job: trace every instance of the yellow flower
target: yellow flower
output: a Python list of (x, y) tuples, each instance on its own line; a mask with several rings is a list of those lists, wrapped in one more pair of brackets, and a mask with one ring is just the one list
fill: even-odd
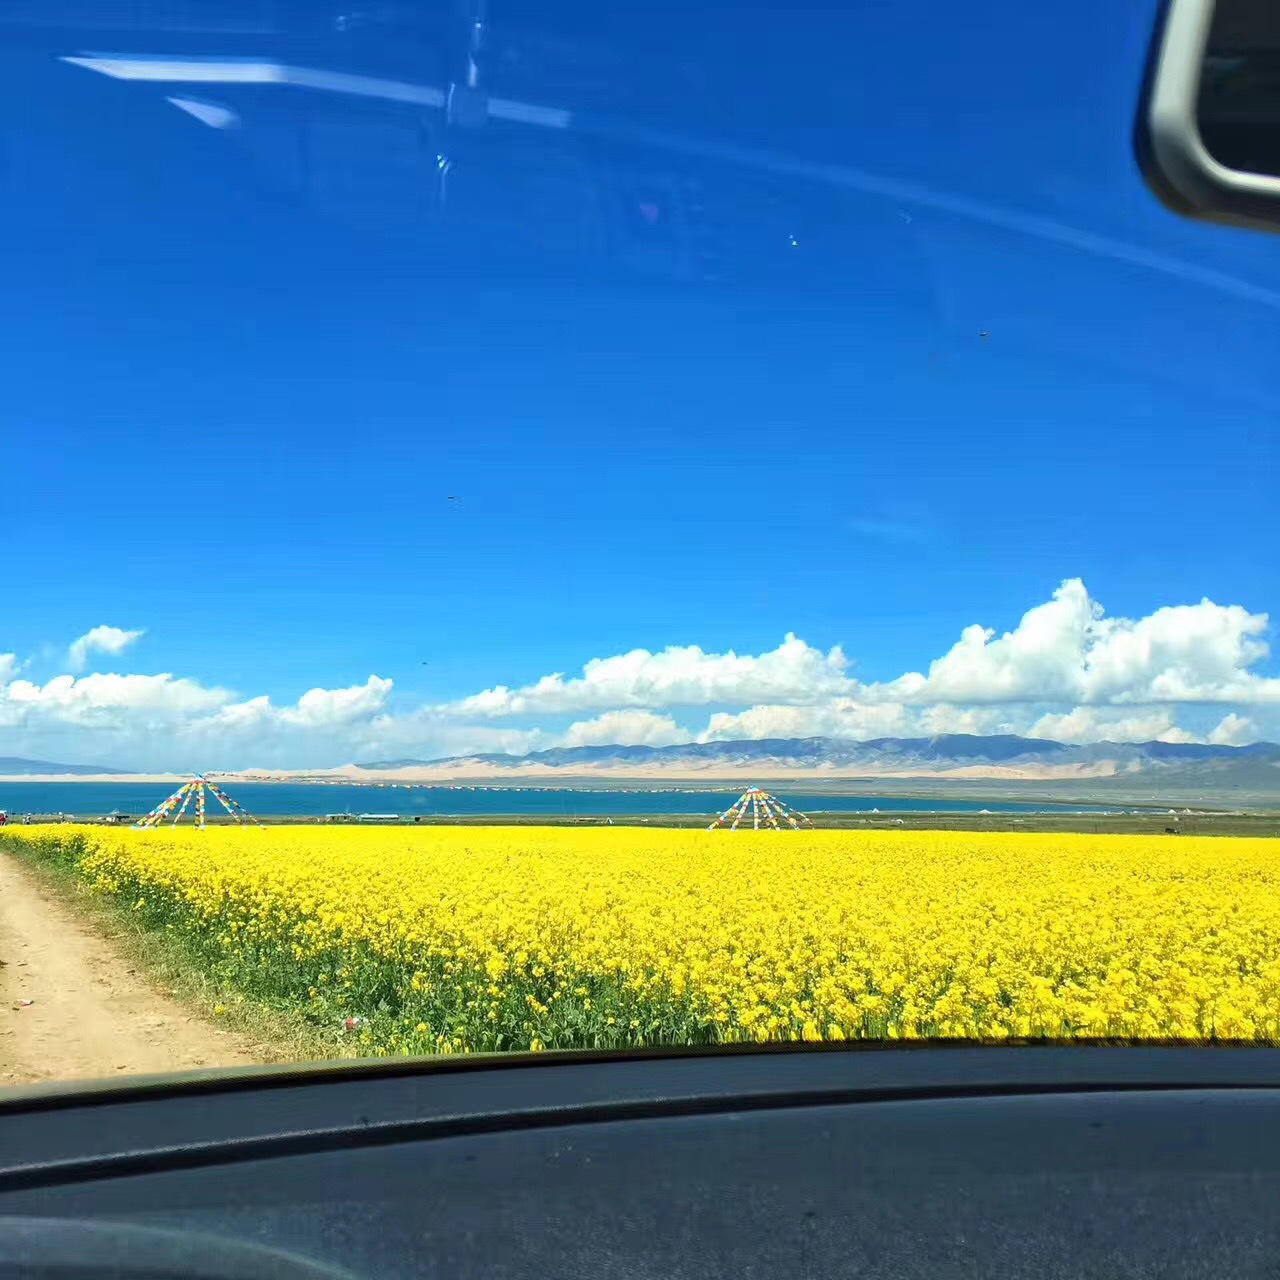
[[(717, 832), (654, 829), (488, 828), (351, 829), (283, 826), (260, 830), (219, 827), (204, 831), (79, 829), (64, 850), (86, 887), (145, 913), (154, 926), (216, 957), (220, 977), (311, 1015), (332, 1005), (362, 1019), (361, 1050), (377, 1054), (419, 1051), (425, 1042), (441, 1053), (617, 1042), (620, 1024), (633, 1042), (709, 1042), (923, 1037), (1156, 1036), (1280, 1039), (1280, 841), (1267, 839), (903, 831)], [(69, 833), (34, 826), (2, 829), (0, 842), (41, 848)]]

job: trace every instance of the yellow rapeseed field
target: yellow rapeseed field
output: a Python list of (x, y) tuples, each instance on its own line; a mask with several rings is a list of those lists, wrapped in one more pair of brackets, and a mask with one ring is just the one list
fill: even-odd
[(678, 830), (515, 828), (328, 829), (313, 827), (135, 831), (33, 827), (7, 831), (4, 840), (71, 863), (91, 888), (116, 898), (154, 927), (175, 932), (206, 965), (252, 998), (287, 1004), (328, 1026), (362, 1018), (350, 1035), (369, 1053), (873, 1037), (1137, 1036), (1280, 1039), (1280, 840), (1222, 838), (840, 831), (733, 833)]

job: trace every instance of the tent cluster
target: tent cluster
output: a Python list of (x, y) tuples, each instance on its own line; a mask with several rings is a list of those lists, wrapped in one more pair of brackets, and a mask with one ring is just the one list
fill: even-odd
[(209, 791), (238, 825), (261, 825), (241, 806), (206, 776), (202, 774), (194, 777), (133, 825), (137, 829), (148, 829), (158, 826), (172, 814), (171, 826), (176, 826), (194, 799), (193, 819), (195, 827), (201, 829), (205, 827), (205, 790)]
[(757, 787), (749, 787), (737, 801), (715, 819), (707, 829), (726, 828), (735, 831), (750, 811), (752, 828), (758, 830), (763, 822), (774, 830), (782, 829), (780, 822), (786, 822), (791, 828), (811, 827), (812, 823), (807, 816), (791, 808), (777, 798)]

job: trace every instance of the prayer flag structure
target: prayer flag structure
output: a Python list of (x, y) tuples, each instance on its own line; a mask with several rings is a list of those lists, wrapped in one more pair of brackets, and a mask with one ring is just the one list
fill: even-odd
[(738, 800), (712, 822), (707, 830), (723, 829), (736, 830), (750, 811), (752, 828), (758, 830), (763, 823), (775, 830), (781, 830), (780, 820), (793, 828), (812, 827), (812, 823), (807, 816), (791, 808), (779, 799), (757, 787), (748, 788)]
[(202, 829), (206, 826), (205, 817), (205, 789), (209, 791), (237, 824), (262, 826), (244, 808), (204, 774), (195, 776), (133, 825), (137, 829), (149, 829), (158, 826), (172, 815), (171, 826), (176, 826), (194, 799), (193, 821), (196, 828)]

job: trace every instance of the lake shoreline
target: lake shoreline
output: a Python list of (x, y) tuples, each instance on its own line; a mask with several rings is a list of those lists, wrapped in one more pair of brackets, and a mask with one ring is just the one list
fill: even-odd
[[(891, 809), (873, 813), (811, 811), (812, 828), (803, 828), (797, 833), (783, 826), (779, 832), (780, 838), (803, 837), (806, 831), (957, 831), (978, 833), (1009, 832), (1029, 834), (1172, 835), (1280, 837), (1280, 813), (1252, 813), (1197, 811), (1116, 811), (1049, 813), (991, 813), (936, 810), (895, 811)], [(425, 827), (450, 828), (513, 828), (676, 829), (695, 830), (707, 828), (710, 818), (705, 814), (665, 814), (571, 815), (510, 813), (397, 815), (394, 821), (362, 822), (356, 816), (331, 818), (321, 815), (275, 815), (254, 814), (255, 821), (264, 827), (364, 828), (380, 826), (403, 830)], [(99, 815), (66, 816), (60, 825), (111, 830)], [(206, 822), (211, 828), (234, 825), (227, 814), (206, 810)], [(56, 824), (54, 815), (32, 815), (32, 824)], [(25, 825), (11, 813), (7, 829)], [(191, 826), (190, 813), (181, 824), (185, 830)], [(723, 831), (727, 839), (737, 833)], [(751, 830), (748, 822), (739, 831)]]

